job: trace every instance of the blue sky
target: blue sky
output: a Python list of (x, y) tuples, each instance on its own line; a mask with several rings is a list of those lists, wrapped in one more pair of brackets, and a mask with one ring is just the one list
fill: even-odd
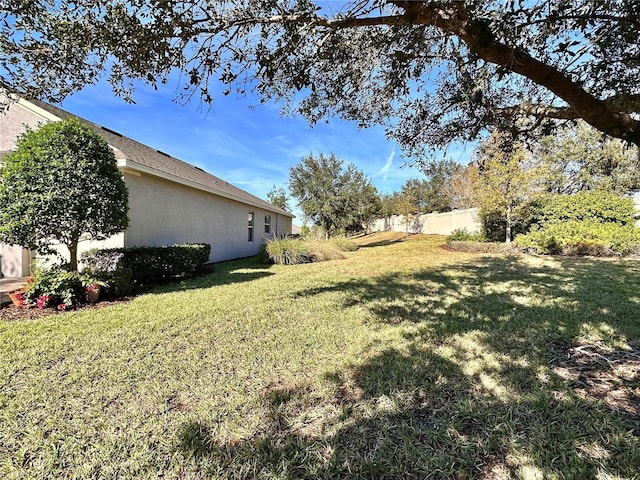
[[(405, 166), (405, 161), (398, 146), (386, 138), (382, 127), (359, 130), (354, 123), (333, 119), (312, 127), (302, 118), (281, 117), (278, 104), (261, 104), (258, 99), (250, 94), (246, 97), (222, 96), (215, 99), (212, 109), (196, 100), (184, 106), (174, 103), (175, 87), (165, 86), (157, 91), (145, 86), (139, 87), (134, 95), (136, 104), (129, 104), (114, 96), (108, 83), (90, 86), (66, 99), (62, 106), (72, 113), (119, 132), (129, 137), (195, 165), (263, 199), (273, 186), (287, 186), (289, 169), (308, 154), (331, 153), (355, 165), (366, 173), (380, 192), (390, 193), (399, 190), (408, 178), (425, 178), (417, 169)], [(452, 158), (463, 163), (470, 155), (468, 151), (456, 151)], [(302, 224), (303, 220), (293, 201), (296, 224)]]

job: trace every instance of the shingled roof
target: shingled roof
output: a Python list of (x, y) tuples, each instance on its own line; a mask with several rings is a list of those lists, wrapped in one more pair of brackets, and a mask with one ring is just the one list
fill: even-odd
[(216, 195), (287, 216), (294, 217), (291, 213), (284, 210), (229, 183), (197, 167), (158, 150), (136, 141), (106, 127), (99, 125), (59, 108), (41, 101), (29, 99), (28, 102), (50, 114), (61, 119), (74, 118), (87, 125), (104, 138), (107, 143), (114, 149), (120, 165), (152, 175), (156, 173), (160, 177), (174, 179), (180, 183), (212, 193)]

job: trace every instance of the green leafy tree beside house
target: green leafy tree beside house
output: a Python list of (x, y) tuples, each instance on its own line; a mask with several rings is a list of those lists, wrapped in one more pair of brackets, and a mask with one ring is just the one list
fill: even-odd
[(100, 240), (121, 232), (128, 227), (128, 190), (120, 172), (113, 151), (99, 135), (74, 118), (60, 122), (49, 123), (36, 130), (28, 129), (19, 137), (16, 150), (4, 156), (0, 170), (0, 240), (6, 243), (19, 245), (42, 254), (52, 253), (52, 242), (59, 242), (67, 247), (70, 254), (69, 269), (77, 272), (78, 256), (78, 243), (81, 239)]

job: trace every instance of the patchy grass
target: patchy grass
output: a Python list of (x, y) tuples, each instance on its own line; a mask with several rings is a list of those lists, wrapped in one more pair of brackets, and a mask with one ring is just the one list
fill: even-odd
[(638, 372), (625, 370), (627, 385), (617, 395), (630, 395), (629, 410), (580, 391), (568, 365), (558, 363), (571, 351), (607, 353), (609, 359), (632, 358), (640, 337), (640, 263), (631, 260), (565, 259), (471, 254), (442, 250), (443, 237), (383, 234), (358, 238), (359, 251), (343, 253), (346, 259), (294, 266), (268, 266), (251, 259), (218, 264), (215, 274), (161, 288), (126, 303), (101, 309), (63, 314), (27, 322), (0, 322), (0, 478), (280, 478), (638, 478), (640, 446), (637, 429)]

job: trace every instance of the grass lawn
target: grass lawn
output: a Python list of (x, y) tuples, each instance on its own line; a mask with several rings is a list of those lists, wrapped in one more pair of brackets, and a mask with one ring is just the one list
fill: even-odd
[[(360, 238), (363, 247), (343, 260), (294, 266), (267, 266), (250, 259), (220, 264), (212, 275), (160, 288), (125, 304), (46, 317), (36, 321), (0, 322), (0, 478), (152, 478), (175, 479), (226, 478), (532, 478), (614, 479), (640, 477), (640, 374), (635, 354), (640, 346), (640, 261), (463, 254), (442, 250), (443, 237), (415, 236), (399, 241), (395, 233)], [(627, 367), (612, 390), (587, 389), (589, 373), (609, 374), (623, 364)], [(575, 363), (580, 353), (589, 362)]]

